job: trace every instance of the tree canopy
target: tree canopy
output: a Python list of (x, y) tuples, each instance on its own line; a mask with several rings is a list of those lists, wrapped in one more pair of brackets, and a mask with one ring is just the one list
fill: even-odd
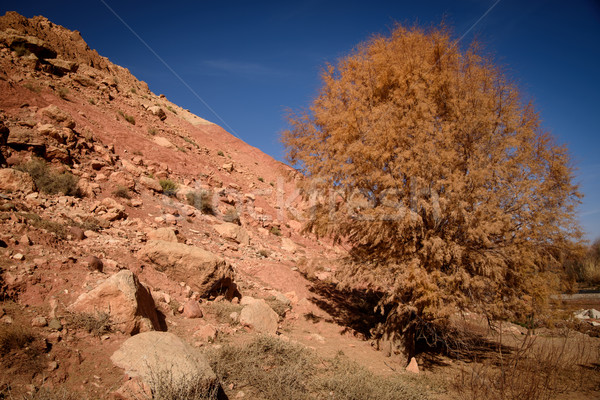
[(349, 285), (378, 291), (384, 294), (380, 304), (388, 316), (387, 328), (405, 332), (444, 325), (458, 311), (480, 312), (490, 318), (512, 318), (528, 314), (541, 305), (557, 280), (561, 257), (581, 235), (574, 213), (580, 197), (575, 184), (568, 151), (542, 129), (540, 118), (532, 103), (524, 101), (517, 87), (476, 43), (463, 52), (446, 28), (427, 30), (397, 26), (389, 36), (376, 36), (322, 72), (322, 87), (308, 110), (288, 116), (289, 128), (282, 135), (289, 161), (306, 175), (302, 193), (313, 202), (307, 227), (319, 235), (328, 235), (350, 247), (350, 257), (342, 280)]

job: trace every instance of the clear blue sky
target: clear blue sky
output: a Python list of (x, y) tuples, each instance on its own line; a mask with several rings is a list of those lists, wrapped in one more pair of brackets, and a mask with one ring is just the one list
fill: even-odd
[(291, 2), (209, 1), (126, 1), (104, 0), (220, 117), (216, 116), (177, 79), (169, 70), (100, 0), (72, 1), (26, 1), (2, 0), (0, 11), (14, 10), (28, 17), (42, 14), (55, 23), (80, 32), (90, 47), (117, 64), (128, 68), (138, 78), (147, 82), (154, 93), (163, 93), (172, 101), (193, 112), (224, 127), (248, 143), (279, 159), (283, 159), (283, 150), (278, 141), (278, 133), (285, 127), (284, 108), (296, 109), (308, 105), (319, 87), (319, 70), (327, 62), (334, 62), (375, 33), (388, 33), (394, 22), (417, 23), (426, 26), (445, 20), (467, 44), (477, 36), (519, 84), (524, 94), (534, 101), (547, 129), (569, 147), (578, 171), (577, 179), (585, 196), (579, 214), (589, 240), (600, 236), (600, 2), (596, 0), (501, 0), (473, 27), (476, 22), (495, 4), (497, 0), (415, 1), (297, 1)]

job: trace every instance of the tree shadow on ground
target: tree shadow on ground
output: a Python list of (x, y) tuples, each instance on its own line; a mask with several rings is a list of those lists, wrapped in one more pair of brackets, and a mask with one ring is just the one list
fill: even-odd
[[(335, 284), (307, 278), (311, 283), (310, 291), (316, 295), (308, 299), (332, 317), (328, 322), (334, 322), (346, 328), (341, 333), (350, 333), (365, 340), (379, 339), (372, 334), (372, 329), (381, 323), (385, 322), (386, 316), (374, 311), (384, 293), (362, 290), (340, 289)], [(457, 361), (472, 362), (495, 358), (499, 351), (505, 354), (510, 353), (515, 349), (486, 337), (486, 332), (462, 328), (454, 332), (449, 333), (446, 337), (431, 341), (431, 337), (418, 337), (416, 343), (416, 352), (425, 368), (448, 366), (452, 360)], [(304, 318), (313, 322), (318, 322), (323, 319), (309, 312)]]

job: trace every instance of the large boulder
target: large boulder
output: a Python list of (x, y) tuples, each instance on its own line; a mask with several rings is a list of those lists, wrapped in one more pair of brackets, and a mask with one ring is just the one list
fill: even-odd
[(154, 302), (150, 293), (139, 281), (135, 274), (128, 270), (122, 270), (106, 280), (89, 292), (83, 294), (69, 307), (71, 311), (89, 313), (104, 312), (109, 313), (116, 329), (124, 333), (133, 335), (141, 332), (161, 329)]
[(212, 253), (201, 248), (180, 243), (169, 242), (160, 240), (151, 240), (139, 251), (138, 256), (142, 259), (155, 263), (158, 270), (163, 272), (173, 280), (186, 282), (191, 288), (203, 297), (207, 297), (215, 291), (226, 289), (233, 285), (234, 272), (232, 267), (226, 261)]
[(126, 374), (132, 377), (137, 377), (152, 388), (161, 380), (166, 379), (176, 387), (192, 384), (200, 384), (207, 389), (214, 388), (218, 385), (216, 376), (210, 367), (207, 361), (201, 353), (172, 333), (162, 332), (146, 332), (134, 336), (126, 340), (121, 346), (111, 357), (112, 362), (117, 366), (124, 369)]
[(240, 313), (239, 320), (242, 325), (248, 326), (257, 332), (271, 334), (276, 334), (278, 328), (279, 318), (278, 314), (262, 299), (253, 299), (245, 296), (244, 299), (246, 304)]
[(213, 227), (218, 232), (220, 236), (240, 244), (247, 245), (250, 243), (250, 239), (248, 233), (245, 228), (233, 223), (222, 223)]
[(155, 230), (149, 231), (147, 234), (147, 240), (159, 240), (167, 242), (177, 243), (178, 241), (175, 231), (171, 228), (162, 227), (164, 228), (159, 228)]
[(27, 194), (33, 192), (35, 189), (35, 185), (33, 180), (29, 174), (27, 173), (10, 168), (4, 168), (0, 170), (0, 190), (11, 191), (21, 191)]

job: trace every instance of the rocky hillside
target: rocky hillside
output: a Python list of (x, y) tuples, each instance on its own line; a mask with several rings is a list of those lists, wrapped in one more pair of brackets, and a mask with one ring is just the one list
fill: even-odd
[[(335, 287), (336, 259), (343, 251), (322, 240), (302, 234), (301, 215), (308, 207), (296, 193), (298, 173), (212, 123), (151, 92), (148, 85), (88, 47), (80, 34), (58, 26), (43, 17), (26, 18), (11, 11), (0, 19), (0, 398), (54, 398), (41, 396), (63, 387), (77, 396), (56, 398), (184, 398), (156, 394), (157, 374), (167, 371), (171, 383), (196, 374), (202, 387), (218, 388), (218, 398), (305, 398), (308, 389), (304, 385), (285, 397), (269, 397), (265, 388), (247, 383), (276, 367), (274, 361), (250, 366), (252, 377), (243, 378), (243, 369), (225, 373), (236, 361), (257, 358), (275, 349), (302, 363), (302, 379), (290, 380), (290, 372), (285, 372), (287, 389), (313, 381), (313, 390), (331, 394), (358, 378), (363, 380), (352, 388), (367, 394), (347, 398), (406, 398), (449, 397), (444, 384), (432, 384), (431, 376), (383, 385), (370, 375), (405, 379), (407, 361), (388, 343), (369, 341), (369, 328), (373, 326), (372, 300), (359, 293), (340, 293)], [(251, 342), (244, 353), (231, 353), (230, 344)], [(339, 364), (342, 353), (365, 369)], [(416, 372), (425, 359), (413, 360), (408, 369)], [(316, 370), (337, 381), (314, 380)], [(311, 368), (307, 351), (320, 357)], [(523, 328), (512, 325), (513, 332), (523, 333)]]

